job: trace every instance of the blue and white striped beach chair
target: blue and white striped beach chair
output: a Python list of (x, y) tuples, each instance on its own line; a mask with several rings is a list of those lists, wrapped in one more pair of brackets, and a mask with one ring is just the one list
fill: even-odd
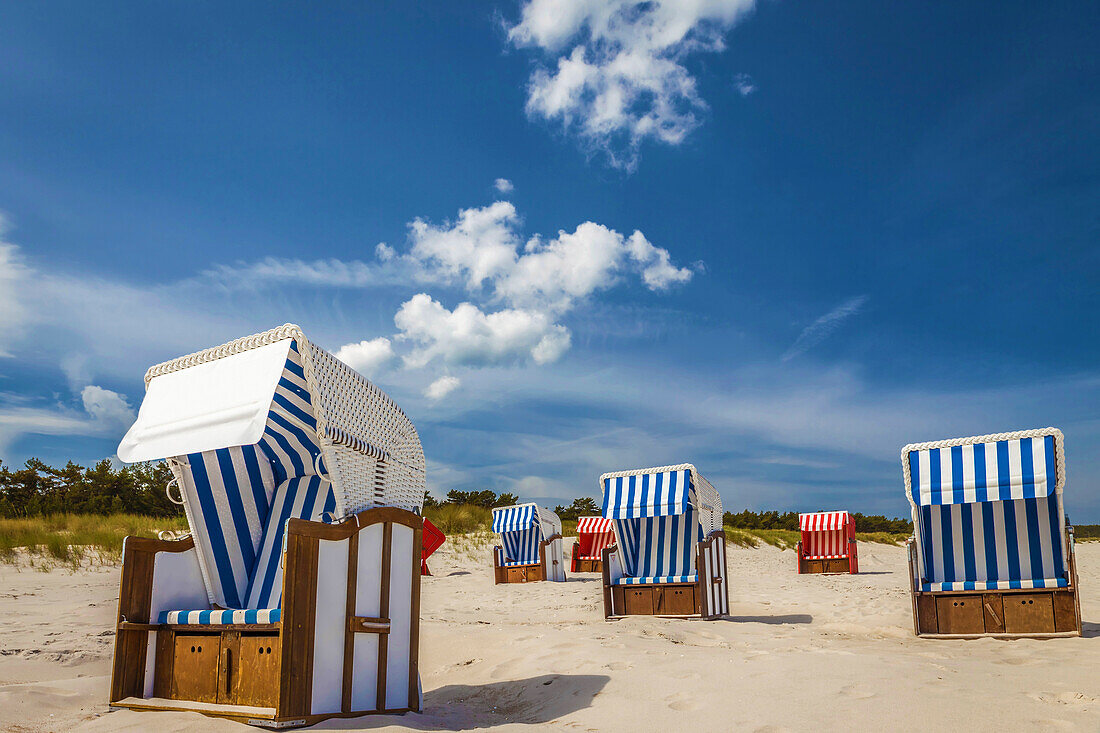
[(635, 615), (699, 616), (712, 619), (728, 612), (728, 595), (722, 501), (716, 490), (691, 464), (670, 466), (604, 474), (599, 478), (603, 495), (602, 516), (614, 519), (617, 545), (603, 550), (603, 564), (605, 617)]
[(1063, 436), (1056, 428), (1041, 429), (909, 445), (901, 450), (905, 487), (912, 511), (914, 534), (908, 545), (915, 632), (919, 635), (1079, 635), (1081, 629), (1072, 530), (1068, 525), (1063, 506), (1065, 475)]
[(288, 325), (156, 366), (146, 373), (146, 394), (136, 421), (119, 445), (118, 456), (127, 462), (167, 459), (191, 535), (177, 542), (126, 538), (110, 704), (137, 709), (187, 709), (270, 725), (311, 722), (330, 716), (420, 709), (417, 666), (424, 460), (417, 432), (403, 412), (379, 389)]
[(493, 547), (494, 575), (495, 584), (539, 581), (544, 580), (562, 582), (566, 579), (560, 518), (554, 513), (533, 503), (506, 506), (492, 509), (492, 530), (501, 536), (501, 544)]

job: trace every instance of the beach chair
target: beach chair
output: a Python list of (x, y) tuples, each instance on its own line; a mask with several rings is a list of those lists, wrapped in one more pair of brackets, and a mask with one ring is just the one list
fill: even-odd
[(127, 463), (166, 458), (174, 477), (168, 489), (185, 511), (191, 536), (175, 542), (129, 537), (125, 540), (110, 699), (111, 706), (142, 710), (189, 710), (265, 727), (295, 727), (331, 717), (421, 709), (418, 668), (421, 541), (425, 470), (420, 440), (410, 420), (385, 394), (340, 361), (307, 340), (297, 326), (288, 325), (152, 367), (146, 374), (146, 394), (137, 418), (117, 451)]
[(556, 514), (533, 503), (526, 503), (505, 507), (499, 507), (492, 510), (492, 530), (501, 536), (501, 544), (493, 547), (494, 577), (495, 584), (508, 583), (520, 583), (546, 580), (562, 582), (566, 580), (561, 523)]
[(571, 572), (602, 572), (602, 553), (604, 549), (613, 545), (615, 541), (613, 520), (599, 516), (593, 517), (579, 517), (577, 521), (577, 528), (578, 538), (573, 545), (571, 564)]
[(446, 536), (425, 517), (423, 530), (421, 560), (421, 574), (427, 576), (432, 576), (427, 564), (427, 560), (446, 540)]
[(799, 574), (816, 573), (858, 573), (858, 561), (854, 519), (845, 511), (799, 514), (799, 521), (801, 538), (797, 545), (798, 569)]
[(1081, 626), (1073, 534), (1063, 510), (1065, 467), (1062, 432), (1053, 428), (908, 445), (901, 451), (905, 489), (912, 510), (914, 534), (907, 544), (915, 633), (920, 636), (1046, 636), (1081, 635)]
[(722, 501), (714, 487), (689, 464), (603, 474), (600, 479), (603, 496), (602, 516), (614, 521), (618, 544), (604, 549), (602, 555), (605, 618), (633, 615), (689, 616), (712, 619), (729, 612)]

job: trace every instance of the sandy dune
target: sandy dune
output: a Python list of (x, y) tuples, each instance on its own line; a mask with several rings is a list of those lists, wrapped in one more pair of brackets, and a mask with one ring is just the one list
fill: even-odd
[[(702, 730), (780, 731), (785, 730), (1099, 730), (1100, 726), (1100, 543), (1078, 545), (1085, 639), (934, 641), (913, 638), (903, 549), (862, 543), (859, 576), (797, 576), (792, 551), (731, 548), (731, 618), (713, 622), (652, 619), (602, 620), (598, 576), (580, 575), (563, 584), (492, 586), (487, 548), (449, 545), (432, 558), (433, 577), (424, 579), (421, 660), (426, 710), (421, 714), (333, 721), (314, 729), (365, 730), (528, 730), (531, 725), (562, 731), (667, 730), (691, 725)], [(46, 573), (0, 565), (0, 728), (13, 731), (139, 731), (248, 730), (240, 725), (189, 714), (109, 712), (106, 704), (118, 568)]]

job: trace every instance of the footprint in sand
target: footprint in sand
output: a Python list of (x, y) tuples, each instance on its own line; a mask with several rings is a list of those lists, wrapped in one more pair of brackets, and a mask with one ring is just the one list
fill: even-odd
[(633, 668), (633, 664), (626, 662), (616, 661), (605, 664), (603, 668), (613, 671), (624, 671)]
[(665, 699), (670, 709), (680, 712), (685, 712), (699, 709), (700, 705), (697, 698), (689, 694), (680, 693), (669, 697)]
[(1029, 695), (1034, 699), (1045, 703), (1084, 707), (1100, 702), (1099, 698), (1080, 692), (1065, 691), (1067, 692), (1044, 692), (1036, 693)]
[(840, 693), (853, 699), (864, 700), (872, 698), (876, 696), (876, 693), (860, 689), (857, 685), (848, 685), (841, 689)]

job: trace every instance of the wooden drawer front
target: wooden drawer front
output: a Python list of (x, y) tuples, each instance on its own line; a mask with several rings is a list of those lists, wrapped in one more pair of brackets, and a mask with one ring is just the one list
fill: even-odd
[(627, 615), (654, 615), (654, 606), (653, 589), (648, 587), (640, 588), (634, 588), (627, 586), (624, 590), (624, 610)]
[(242, 635), (239, 642), (239, 652), (230, 664), (234, 693), (233, 704), (263, 707), (275, 707), (278, 700), (280, 657), (279, 636), (256, 636)]
[(829, 573), (848, 573), (850, 569), (848, 559), (844, 558), (838, 559), (829, 559), (824, 561), (824, 572)]
[(985, 628), (981, 596), (977, 595), (967, 595), (965, 596), (939, 596), (936, 600), (939, 634), (984, 634)]
[(171, 676), (170, 692), (173, 699), (217, 703), (220, 650), (220, 638), (216, 635), (176, 635), (175, 640), (175, 650)]
[(1078, 630), (1078, 623), (1075, 599), (1073, 592), (1054, 592), (1053, 599), (1056, 632), (1070, 632)]
[(939, 633), (936, 610), (936, 600), (934, 596), (926, 595), (923, 594), (916, 596), (916, 605), (918, 633), (923, 634), (934, 634)]
[(684, 615), (689, 615), (697, 613), (695, 592), (695, 586), (672, 586), (657, 589), (658, 597), (657, 614)]
[(527, 569), (522, 567), (511, 567), (507, 568), (507, 582), (511, 583), (522, 582), (527, 582)]
[(824, 571), (824, 560), (803, 560), (803, 573), (820, 573)]
[(1004, 599), (1004, 607), (1005, 629), (1007, 633), (1051, 633), (1055, 632), (1053, 605), (1053, 601), (1050, 593), (1027, 594), (1005, 594)]
[(987, 594), (982, 597), (983, 609), (983, 613), (985, 621), (985, 631), (988, 633), (1002, 633), (1005, 631), (1004, 624), (1004, 607), (1002, 594)]

